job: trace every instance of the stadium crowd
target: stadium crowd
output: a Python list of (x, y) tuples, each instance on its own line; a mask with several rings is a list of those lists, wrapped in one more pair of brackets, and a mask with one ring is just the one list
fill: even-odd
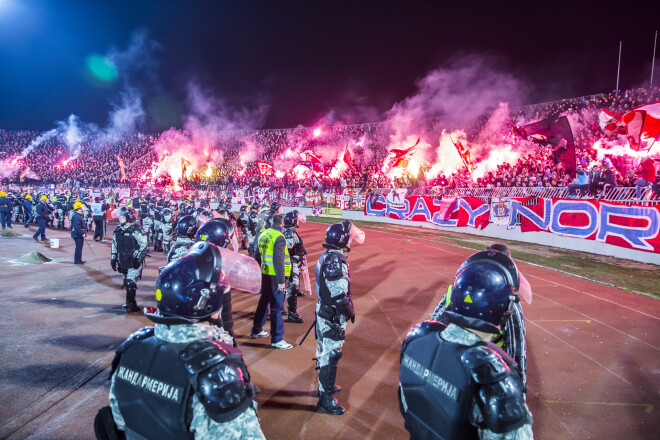
[[(404, 187), (474, 187), (478, 188), (501, 187), (566, 187), (572, 184), (588, 185), (587, 190), (593, 192), (606, 186), (634, 187), (642, 177), (648, 186), (656, 181), (655, 175), (649, 182), (649, 171), (643, 176), (639, 160), (623, 155), (606, 154), (600, 161), (593, 144), (604, 136), (597, 123), (600, 110), (624, 111), (647, 103), (660, 101), (660, 91), (656, 86), (622, 92), (596, 95), (510, 109), (512, 124), (524, 124), (560, 113), (569, 117), (576, 147), (576, 159), (584, 174), (575, 180), (554, 160), (551, 149), (538, 148), (534, 153), (522, 156), (516, 163), (502, 163), (482, 177), (473, 180), (465, 168), (451, 174), (429, 175), (430, 164), (424, 164), (417, 176), (407, 173), (392, 181), (380, 170), (388, 154), (387, 148), (390, 138), (389, 128), (383, 123), (375, 123), (324, 127), (322, 137), (312, 128), (306, 128), (229, 132), (222, 135), (217, 147), (223, 151), (223, 161), (214, 168), (210, 176), (193, 174), (184, 182), (178, 182), (185, 189), (219, 186), (242, 187), (248, 186), (336, 188), (343, 187), (367, 188)], [(69, 187), (105, 187), (126, 184), (145, 185), (141, 179), (158, 159), (153, 147), (160, 134), (131, 134), (116, 142), (107, 143), (101, 135), (87, 135), (71, 149), (63, 132), (38, 144), (23, 158), (15, 171), (1, 173), (4, 184), (35, 181), (46, 184), (64, 184)], [(286, 156), (287, 149), (297, 149), (302, 145), (316, 152), (327, 162), (328, 157), (323, 157), (324, 145), (352, 145), (352, 167), (346, 166), (340, 175), (331, 177), (306, 173), (307, 178), (297, 178), (293, 168), (297, 161), (297, 154)], [(9, 161), (29, 147), (42, 133), (35, 131), (0, 131), (0, 160)], [(255, 161), (273, 164), (277, 175), (261, 177)], [(443, 127), (443, 119), (433, 119), (429, 121), (429, 131), (437, 134)], [(254, 160), (243, 164), (240, 157), (247, 149), (258, 149)], [(173, 182), (167, 177), (154, 180), (157, 186), (163, 186)], [(325, 170), (330, 169), (341, 159), (334, 157)], [(481, 125), (468, 132), (480, 133)]]

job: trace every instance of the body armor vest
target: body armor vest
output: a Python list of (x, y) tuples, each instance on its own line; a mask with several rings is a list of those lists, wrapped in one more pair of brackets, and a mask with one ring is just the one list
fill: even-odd
[(407, 409), (405, 416), (405, 427), (414, 438), (469, 439), (478, 439), (478, 430), (469, 423), (475, 383), (461, 362), (461, 356), (470, 347), (451, 343), (441, 339), (438, 331), (433, 331), (411, 342), (402, 354), (399, 378)]
[(122, 269), (134, 268), (134, 253), (138, 248), (138, 241), (132, 236), (136, 229), (135, 225), (131, 224), (128, 228), (124, 229), (120, 225), (115, 232), (117, 249), (119, 264)]
[[(324, 266), (329, 255), (329, 251), (325, 251), (321, 256), (315, 270), (315, 274), (317, 282), (317, 290), (319, 297), (321, 303), (328, 306), (334, 306), (334, 302), (332, 298), (332, 295), (326, 283), (324, 270), (323, 266)], [(339, 258), (342, 263), (346, 261), (346, 257), (342, 254), (335, 255)], [(350, 286), (350, 282), (347, 294), (348, 297), (351, 297)]]
[(127, 343), (115, 371), (115, 381), (114, 392), (127, 428), (147, 438), (154, 439), (193, 439), (193, 434), (187, 430), (193, 417), (190, 405), (190, 397), (193, 391), (189, 380), (189, 376), (180, 357), (180, 353), (188, 344), (165, 343), (152, 336), (139, 341)]

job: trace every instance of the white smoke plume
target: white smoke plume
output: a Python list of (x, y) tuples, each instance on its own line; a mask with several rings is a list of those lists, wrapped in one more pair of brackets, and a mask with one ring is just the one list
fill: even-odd
[[(387, 113), (387, 123), (391, 132), (388, 150), (410, 148), (417, 138), (421, 138), (417, 151), (406, 170), (413, 175), (417, 175), (420, 166), (427, 163), (431, 165), (425, 176), (430, 179), (441, 173), (450, 174), (463, 165), (447, 131), (453, 127), (479, 132), (470, 142), (467, 138), (459, 139), (470, 151), (473, 162), (484, 154), (491, 155), (491, 150), (504, 148), (508, 144), (504, 138), (510, 130), (506, 125), (508, 121), (508, 103), (517, 104), (523, 100), (529, 88), (525, 83), (498, 66), (499, 61), (492, 57), (472, 54), (459, 57), (432, 71), (417, 83), (418, 89), (415, 94), (394, 105)], [(440, 118), (436, 125), (442, 128), (443, 132), (438, 138), (432, 133), (436, 130), (430, 118)], [(404, 172), (400, 169), (393, 169), (387, 174), (391, 177), (398, 177)], [(486, 114), (491, 114), (483, 127), (474, 127)], [(389, 159), (383, 164), (386, 171)], [(493, 161), (486, 158), (489, 164)], [(506, 150), (511, 151), (510, 145)]]
[(194, 82), (190, 82), (188, 86), (188, 103), (190, 110), (185, 120), (183, 130), (178, 130), (173, 128), (164, 133), (153, 146), (158, 158), (158, 163), (153, 172), (153, 177), (165, 174), (169, 175), (175, 183), (182, 177), (181, 164), (181, 159), (190, 162), (187, 171), (197, 171), (209, 166), (219, 166), (224, 158), (224, 152), (230, 131), (251, 130), (262, 126), (268, 110), (268, 104), (264, 102), (257, 103), (255, 107), (251, 109), (244, 106), (239, 108), (231, 106), (226, 100), (216, 96)]

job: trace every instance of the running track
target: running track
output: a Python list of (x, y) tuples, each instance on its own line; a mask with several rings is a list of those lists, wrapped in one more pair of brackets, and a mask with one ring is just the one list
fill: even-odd
[[(234, 291), (233, 302), (237, 339), (254, 382), (262, 391), (257, 397), (263, 431), (268, 439), (407, 439), (396, 396), (400, 346), (410, 327), (428, 317), (452, 280), (457, 266), (474, 251), (415, 237), (415, 229), (396, 227), (389, 233), (366, 230), (366, 242), (349, 253), (357, 322), (348, 325), (344, 354), (339, 365), (337, 383), (344, 388), (337, 396), (348, 412), (340, 417), (316, 412), (315, 340), (312, 334), (304, 344), (286, 352), (269, 349), (269, 338), (252, 340), (248, 337), (258, 296)], [(92, 422), (98, 408), (107, 404), (107, 371), (114, 347), (133, 331), (149, 323), (143, 316), (114, 314), (113, 310), (123, 301), (120, 276), (109, 268), (109, 244), (90, 243), (84, 250), (85, 267), (71, 265), (73, 245), (66, 231), (49, 231), (49, 237), (62, 239), (61, 248), (54, 250), (33, 242), (28, 231), (24, 237), (1, 240), (5, 247), (3, 293), (8, 312), (0, 324), (3, 367), (0, 371), (0, 392), (4, 399), (0, 414), (0, 438), (92, 439)], [(644, 439), (658, 438), (660, 419), (660, 301), (520, 262), (517, 263), (535, 291), (532, 305), (524, 304), (528, 347), (528, 403), (534, 418), (533, 430), (537, 439), (607, 438)], [(164, 264), (164, 256), (153, 253), (138, 289), (140, 305), (153, 305), (157, 267)], [(323, 250), (320, 245), (327, 224), (305, 223), (300, 229), (312, 268)], [(305, 297), (299, 300), (299, 312), (306, 320), (305, 324), (285, 324), (285, 339), (290, 342), (299, 341), (313, 319), (315, 298)], [(58, 261), (41, 267), (8, 264), (8, 260), (35, 249)]]

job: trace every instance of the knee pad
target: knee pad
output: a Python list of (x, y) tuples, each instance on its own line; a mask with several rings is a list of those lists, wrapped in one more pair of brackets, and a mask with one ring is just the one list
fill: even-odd
[(137, 285), (133, 280), (129, 280), (127, 279), (125, 283), (127, 289), (136, 289), (137, 291)]
[(331, 363), (335, 363), (339, 361), (340, 360), (342, 356), (342, 352), (341, 348), (337, 348), (332, 350), (329, 354), (329, 360)]

